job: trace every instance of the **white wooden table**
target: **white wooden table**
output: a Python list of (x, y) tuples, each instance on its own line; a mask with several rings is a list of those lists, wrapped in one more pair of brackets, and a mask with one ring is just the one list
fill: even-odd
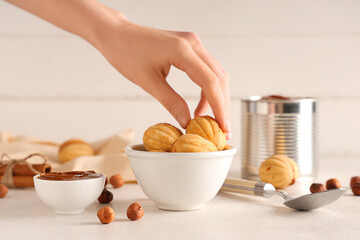
[[(96, 202), (89, 207), (83, 214), (75, 215), (59, 215), (40, 201), (33, 189), (10, 189), (7, 197), (0, 200), (0, 240), (17, 239), (55, 239), (124, 239), (128, 240), (139, 239), (278, 239), (355, 239), (360, 237), (360, 197), (353, 196), (350, 190), (336, 202), (323, 208), (309, 212), (298, 212), (284, 206), (282, 199), (276, 196), (268, 199), (227, 193), (220, 193), (201, 210), (186, 212), (173, 212), (159, 210), (152, 201), (148, 200), (138, 185), (134, 184), (128, 184), (119, 189), (108, 189), (114, 193), (114, 199), (110, 205), (116, 211), (116, 218), (114, 222), (108, 225), (101, 225), (96, 215), (98, 209), (104, 206)], [(337, 177), (348, 188), (351, 175), (360, 175), (360, 158), (350, 157), (336, 157), (328, 158), (323, 157), (320, 163), (319, 182), (325, 182), (328, 178)], [(133, 202), (139, 202), (145, 210), (145, 215), (141, 220), (133, 222), (126, 218), (126, 208)], [(297, 194), (308, 193), (309, 182), (298, 183), (287, 189), (288, 192)], [(231, 173), (232, 177), (237, 173)]]

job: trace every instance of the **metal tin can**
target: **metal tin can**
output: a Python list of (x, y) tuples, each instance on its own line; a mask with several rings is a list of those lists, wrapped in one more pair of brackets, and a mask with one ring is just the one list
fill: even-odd
[(288, 98), (277, 96), (263, 97), (255, 96), (248, 99), (242, 100), (242, 178), (258, 180), (258, 170), (261, 163), (267, 158), (275, 154), (284, 154), (296, 161), (299, 167), (300, 175), (301, 180), (316, 178), (317, 166), (317, 154), (316, 99), (310, 98)]

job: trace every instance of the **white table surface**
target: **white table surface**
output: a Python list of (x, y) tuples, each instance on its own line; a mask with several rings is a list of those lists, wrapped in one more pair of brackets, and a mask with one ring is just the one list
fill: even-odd
[[(109, 205), (117, 212), (115, 221), (107, 225), (100, 224), (96, 215), (98, 209), (106, 205), (95, 202), (83, 214), (73, 215), (59, 215), (40, 201), (33, 189), (10, 189), (6, 198), (0, 200), (0, 240), (17, 239), (124, 239), (129, 240), (138, 239), (279, 239), (355, 239), (360, 237), (360, 197), (355, 197), (350, 190), (337, 201), (321, 209), (308, 212), (295, 211), (284, 206), (282, 198), (275, 196), (268, 199), (221, 192), (201, 210), (186, 212), (173, 212), (159, 210), (153, 202), (147, 199), (139, 186), (135, 184), (127, 184), (119, 189), (108, 189), (114, 193), (114, 200)], [(348, 187), (351, 176), (360, 175), (360, 158), (350, 157), (335, 157), (327, 158), (323, 157), (321, 161), (318, 181), (323, 182), (330, 178), (336, 177), (342, 182), (344, 187)], [(134, 222), (126, 219), (126, 208), (133, 202), (139, 202), (145, 210), (144, 218)], [(287, 192), (299, 194), (309, 193), (310, 182), (296, 183), (293, 187), (286, 188)]]

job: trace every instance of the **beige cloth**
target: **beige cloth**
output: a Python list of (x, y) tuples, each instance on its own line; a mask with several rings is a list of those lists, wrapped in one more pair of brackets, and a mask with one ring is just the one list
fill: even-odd
[[(92, 170), (103, 173), (109, 177), (115, 174), (119, 174), (123, 177), (125, 181), (129, 182), (136, 181), (128, 159), (124, 151), (125, 147), (133, 143), (134, 135), (134, 129), (130, 129), (121, 132), (115, 135), (102, 140), (97, 141), (89, 144), (94, 148), (97, 156), (84, 156), (76, 158), (66, 163), (61, 163), (58, 158), (58, 152), (60, 144), (29, 137), (20, 136), (16, 137), (10, 133), (4, 132), (0, 132), (0, 155), (4, 153), (8, 154), (13, 158), (23, 158), (32, 153), (40, 153), (47, 156), (52, 167), (52, 171), (59, 171)], [(32, 163), (37, 163), (42, 159), (33, 157), (29, 162)]]

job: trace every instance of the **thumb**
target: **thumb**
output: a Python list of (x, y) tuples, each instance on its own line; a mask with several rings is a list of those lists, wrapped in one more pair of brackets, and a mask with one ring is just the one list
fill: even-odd
[(188, 123), (191, 119), (190, 111), (186, 102), (179, 94), (175, 92), (173, 88), (166, 82), (166, 81), (162, 80), (161, 81), (157, 81), (158, 85), (154, 90), (155, 91), (149, 93), (154, 96), (170, 113), (177, 121), (182, 128), (186, 128)]

